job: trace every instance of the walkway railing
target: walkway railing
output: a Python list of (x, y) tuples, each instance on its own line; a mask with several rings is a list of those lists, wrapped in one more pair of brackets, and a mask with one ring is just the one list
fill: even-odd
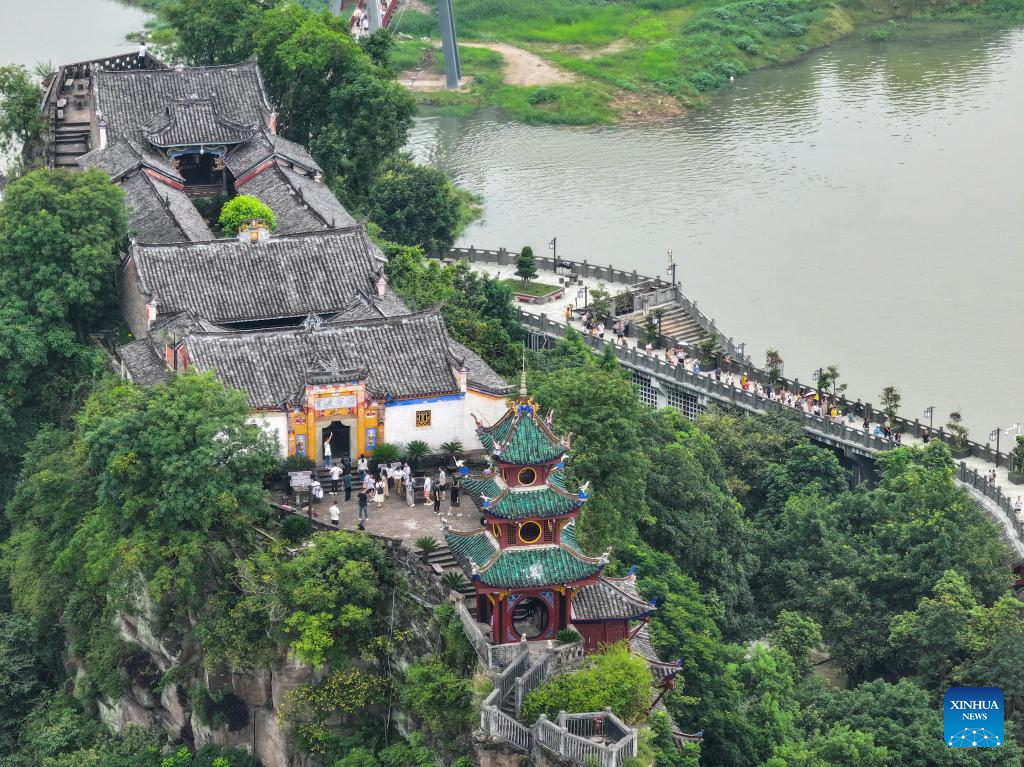
[(485, 699), (481, 705), (480, 714), (480, 727), (481, 731), (496, 739), (508, 742), (515, 747), (527, 753), (531, 751), (533, 739), (531, 729), (527, 727), (508, 714), (501, 710), (498, 704), (499, 691), (496, 687)]
[[(586, 260), (578, 261), (542, 256), (534, 256), (538, 269), (559, 273), (568, 271), (583, 278), (600, 280), (608, 284), (623, 284), (632, 286), (643, 282), (674, 290), (674, 302), (686, 311), (705, 333), (717, 339), (719, 348), (736, 359), (742, 356), (741, 347), (718, 330), (715, 322), (697, 308), (697, 302), (686, 297), (677, 285), (673, 286), (666, 281), (639, 274), (636, 270), (628, 271), (617, 269), (611, 265), (605, 267), (590, 263)], [(502, 248), (498, 250), (482, 250), (471, 248), (451, 248), (442, 255), (447, 258), (463, 259), (473, 263), (489, 263), (499, 265), (514, 265), (517, 254)], [(673, 300), (664, 294), (664, 301)]]
[[(777, 412), (795, 413), (800, 419), (803, 428), (813, 439), (869, 457), (897, 446), (892, 439), (859, 427), (852, 426), (843, 420), (809, 413), (802, 409), (788, 406), (778, 399), (717, 380), (710, 375), (694, 373), (681, 364), (671, 364), (663, 359), (640, 352), (634, 347), (614, 346), (616, 355), (623, 365), (633, 370), (652, 375), (671, 385), (677, 386), (717, 403), (736, 406), (754, 413)], [(996, 486), (960, 461), (958, 479), (984, 495), (1005, 516), (1017, 537), (1018, 542), (1024, 542), (1024, 528), (1013, 506), (1013, 500)], [(568, 326), (549, 318), (545, 313), (533, 315), (519, 309), (519, 321), (526, 327), (549, 337), (564, 338)], [(990, 446), (967, 440), (963, 446), (974, 457), (999, 466), (1001, 460), (1007, 460), (1009, 454), (992, 450)], [(894, 430), (919, 439), (928, 427), (920, 422), (897, 416), (889, 423)], [(801, 390), (800, 380), (777, 377), (772, 384), (774, 392), (784, 388), (795, 393)], [(768, 373), (745, 363), (742, 368), (751, 380), (766, 385), (770, 382)], [(583, 341), (597, 353), (601, 353), (609, 342), (589, 335), (583, 335)], [(870, 423), (884, 423), (884, 417), (874, 411), (870, 403), (864, 403), (866, 417)], [(932, 437), (959, 448), (940, 425)], [(852, 406), (849, 399), (845, 396), (838, 399), (842, 409)]]
[(528, 694), (542, 685), (551, 675), (552, 659), (546, 654), (545, 657), (527, 669), (525, 673), (515, 679), (514, 688), (515, 697), (514, 704), (516, 717), (521, 716), (523, 704)]
[[(538, 744), (566, 759), (581, 765), (588, 765), (596, 762), (603, 767), (623, 767), (628, 759), (637, 756), (637, 731), (623, 724), (609, 709), (602, 712), (594, 712), (568, 715), (564, 712), (560, 713), (557, 722), (552, 722), (542, 713), (533, 728), (533, 734)], [(613, 741), (607, 744), (596, 741), (595, 736)]]

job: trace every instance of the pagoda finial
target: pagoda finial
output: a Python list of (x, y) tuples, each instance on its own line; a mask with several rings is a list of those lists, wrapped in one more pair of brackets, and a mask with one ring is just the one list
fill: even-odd
[(522, 366), (520, 378), (519, 398), (521, 402), (525, 403), (528, 399), (526, 380), (526, 366), (525, 343), (523, 347)]

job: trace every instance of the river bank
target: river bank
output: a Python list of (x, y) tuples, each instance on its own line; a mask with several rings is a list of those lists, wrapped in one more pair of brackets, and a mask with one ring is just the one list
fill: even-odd
[[(674, 116), (683, 109), (702, 108), (709, 94), (751, 71), (791, 63), (847, 37), (861, 35), (882, 46), (900, 32), (900, 22), (908, 19), (998, 25), (1024, 20), (1024, 2), (991, 0), (970, 5), (874, 0), (845, 3), (805, 0), (766, 4), (750, 0), (729, 3), (713, 0), (678, 8), (678, 3), (656, 0), (626, 5), (597, 5), (569, 0), (553, 10), (549, 3), (529, 2), (512, 6), (480, 0), (456, 0), (455, 7), (461, 41), (460, 55), (468, 84), (458, 92), (428, 92), (415, 94), (427, 114), (465, 114), (482, 107), (498, 107), (518, 121), (534, 124), (592, 125)], [(397, 32), (424, 39), (402, 40), (395, 51), (398, 68), (436, 74), (444, 70), (437, 40), (436, 17), (421, 10), (407, 10), (397, 18)], [(502, 72), (509, 68), (500, 51), (469, 48), (470, 43), (499, 43), (521, 49), (567, 76), (560, 81), (515, 84)]]

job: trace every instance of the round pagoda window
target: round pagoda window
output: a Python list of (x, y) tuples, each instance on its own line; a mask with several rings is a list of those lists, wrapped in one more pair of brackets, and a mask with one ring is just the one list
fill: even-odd
[(518, 472), (518, 481), (520, 485), (530, 486), (536, 482), (537, 476), (536, 472), (533, 468), (525, 467)]
[(518, 533), (522, 543), (531, 544), (536, 542), (542, 537), (542, 529), (540, 524), (534, 521), (529, 521), (520, 526)]
[(518, 634), (528, 640), (532, 640), (542, 637), (547, 630), (550, 620), (550, 612), (547, 604), (541, 599), (534, 597), (528, 597), (517, 602), (513, 611), (513, 627)]

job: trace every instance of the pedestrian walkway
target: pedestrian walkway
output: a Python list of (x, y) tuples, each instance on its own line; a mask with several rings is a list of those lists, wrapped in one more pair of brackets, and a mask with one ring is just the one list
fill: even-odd
[[(1008, 541), (1018, 555), (1024, 557), (1024, 511), (1013, 508), (1019, 498), (1024, 505), (1024, 486), (1010, 482), (1004, 453), (999, 466), (985, 458), (972, 456), (956, 462), (961, 466), (959, 480), (968, 487), (976, 501), (1006, 528)], [(686, 358), (683, 362), (662, 350), (648, 349), (646, 343), (635, 337), (617, 338), (615, 333), (606, 327), (602, 340), (635, 351), (637, 355), (669, 363), (670, 370), (681, 364), (690, 372), (706, 380), (714, 380), (720, 389), (746, 392), (767, 401), (788, 404), (794, 411), (813, 412), (799, 392), (786, 392), (790, 397), (780, 396), (780, 390), (769, 391), (752, 378), (744, 389), (741, 383), (743, 375), (764, 375), (747, 363), (734, 361), (723, 366), (722, 370), (697, 370), (694, 366), (695, 349), (693, 344), (680, 344)], [(585, 335), (595, 335), (583, 326), (577, 313), (570, 322), (566, 323), (566, 310), (570, 305), (577, 310), (583, 309), (591, 291), (602, 284), (600, 280), (581, 278), (581, 284), (568, 287), (564, 298), (544, 304), (520, 303), (519, 307), (523, 314), (546, 319), (563, 327), (567, 325)], [(514, 277), (514, 267), (477, 262), (472, 265), (477, 270), (502, 278)], [(851, 419), (840, 416), (830, 420), (857, 434), (864, 435), (863, 418)], [(905, 446), (924, 446), (924, 441), (904, 427), (901, 432), (901, 444)], [(880, 438), (875, 445), (866, 448), (866, 453), (898, 446), (894, 441)], [(557, 283), (558, 275), (542, 270), (536, 281)], [(869, 428), (873, 431), (879, 423), (877, 410)], [(614, 286), (606, 286), (612, 294), (616, 293)], [(934, 437), (938, 431), (937, 427), (930, 432)], [(722, 400), (728, 402), (733, 398), (726, 396)], [(900, 431), (900, 423), (894, 426)]]

